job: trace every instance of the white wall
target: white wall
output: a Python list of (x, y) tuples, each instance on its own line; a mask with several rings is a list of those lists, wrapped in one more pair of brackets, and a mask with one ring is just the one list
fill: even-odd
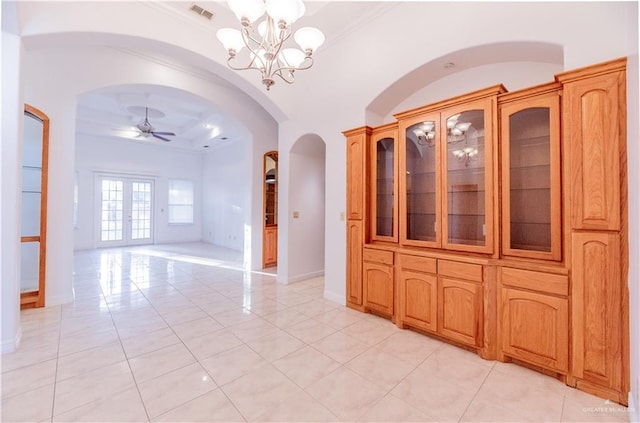
[[(288, 215), (280, 215), (280, 221), (286, 220), (288, 224), (288, 236), (285, 240), (288, 248), (288, 264), (286, 282), (290, 283), (307, 279), (324, 274), (325, 256), (325, 144), (318, 136), (306, 135), (296, 142), (289, 154), (289, 187), (288, 192), (290, 209)], [(294, 212), (298, 213), (298, 218), (293, 217)]]
[(0, 197), (2, 201), (0, 213), (0, 306), (2, 310), (1, 323), (0, 353), (11, 352), (18, 346), (20, 339), (20, 312), (19, 251), (17, 247), (20, 242), (20, 219), (21, 153), (22, 125), (24, 113), (22, 98), (20, 67), (22, 47), (21, 40), (17, 35), (2, 31), (1, 36), (2, 59), (1, 63), (2, 87), (2, 111), (0, 123), (2, 138), (0, 145)]
[[(152, 140), (140, 142), (110, 139), (99, 139), (78, 134), (75, 149), (75, 167), (78, 173), (78, 224), (74, 231), (74, 248), (78, 250), (96, 248), (98, 242), (96, 233), (100, 218), (95, 214), (100, 192), (96, 192), (96, 174), (112, 173), (146, 177), (154, 181), (154, 206), (153, 210), (154, 228), (154, 243), (192, 242), (201, 240), (202, 204), (202, 155), (198, 152), (154, 146)], [(190, 179), (194, 185), (194, 223), (189, 225), (169, 225), (168, 220), (168, 179)]]
[[(246, 158), (248, 152), (243, 147), (250, 143), (235, 142), (207, 151), (204, 156), (203, 174), (203, 211), (202, 240), (239, 251), (244, 251), (244, 231), (245, 213), (249, 205), (246, 204), (246, 194), (251, 191), (249, 184), (251, 180), (246, 176), (252, 174), (249, 167), (250, 161)], [(254, 207), (258, 207), (262, 203), (256, 200)]]

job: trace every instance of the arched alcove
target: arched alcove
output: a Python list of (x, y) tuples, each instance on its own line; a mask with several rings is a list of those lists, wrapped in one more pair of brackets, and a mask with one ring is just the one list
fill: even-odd
[(292, 146), (289, 153), (289, 175), (288, 206), (289, 210), (288, 223), (288, 283), (324, 275), (325, 241), (325, 192), (328, 188), (325, 183), (326, 175), (326, 148), (324, 140), (316, 134), (307, 134), (300, 137)]
[(375, 125), (388, 121), (393, 113), (500, 83), (504, 84), (509, 90), (513, 90), (552, 80), (554, 74), (563, 70), (563, 45), (545, 42), (520, 41), (483, 44), (454, 51), (428, 61), (409, 72), (391, 84), (373, 99), (366, 108), (368, 124)]

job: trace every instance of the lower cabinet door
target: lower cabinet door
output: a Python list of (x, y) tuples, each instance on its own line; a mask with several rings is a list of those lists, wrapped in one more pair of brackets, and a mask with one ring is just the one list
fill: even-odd
[(437, 314), (437, 276), (418, 272), (404, 270), (400, 272), (399, 280), (400, 304), (401, 321), (416, 328), (436, 332), (437, 328), (436, 320)]
[(393, 288), (393, 266), (377, 264), (376, 263), (364, 262), (363, 268), (364, 278), (364, 297), (365, 307), (369, 309), (383, 314), (389, 316), (393, 316), (393, 305), (394, 301)]
[(502, 288), (502, 351), (509, 356), (556, 371), (566, 373), (568, 369), (568, 300), (561, 298), (509, 288)]
[(440, 305), (438, 320), (438, 333), (455, 341), (474, 346), (480, 346), (482, 339), (482, 287), (480, 283), (469, 282), (460, 280), (440, 277), (438, 281), (438, 301)]
[(271, 226), (264, 229), (264, 237), (263, 266), (266, 267), (273, 266), (277, 265), (277, 226)]

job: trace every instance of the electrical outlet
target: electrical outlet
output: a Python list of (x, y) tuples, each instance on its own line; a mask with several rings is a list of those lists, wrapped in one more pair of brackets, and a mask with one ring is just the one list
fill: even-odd
[(345, 212), (340, 212), (340, 221), (344, 221), (345, 219)]
[(293, 218), (295, 219), (299, 218), (299, 211), (293, 211)]

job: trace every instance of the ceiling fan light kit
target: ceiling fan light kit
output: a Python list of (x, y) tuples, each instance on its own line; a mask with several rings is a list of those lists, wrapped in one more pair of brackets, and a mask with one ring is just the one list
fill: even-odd
[[(276, 76), (290, 85), (295, 81), (294, 71), (309, 69), (313, 64), (312, 54), (322, 45), (325, 39), (324, 34), (318, 29), (311, 27), (300, 28), (293, 34), (291, 26), (306, 12), (303, 0), (227, 0), (229, 6), (241, 23), (241, 29), (222, 28), (217, 33), (217, 37), (229, 54), (227, 63), (230, 68), (236, 70), (254, 69), (261, 73), (262, 81), (268, 91), (274, 83)], [(300, 48), (285, 47), (285, 43), (293, 35)], [(237, 56), (246, 47), (249, 54), (242, 57)], [(266, 14), (265, 19), (256, 26), (255, 22)]]
[(155, 129), (150, 123), (148, 119), (148, 106), (145, 109), (145, 117), (144, 121), (137, 125), (136, 127), (140, 132), (140, 136), (147, 138), (151, 136), (166, 142), (172, 141), (165, 136), (175, 136), (176, 134), (172, 132), (163, 132), (155, 131)]

